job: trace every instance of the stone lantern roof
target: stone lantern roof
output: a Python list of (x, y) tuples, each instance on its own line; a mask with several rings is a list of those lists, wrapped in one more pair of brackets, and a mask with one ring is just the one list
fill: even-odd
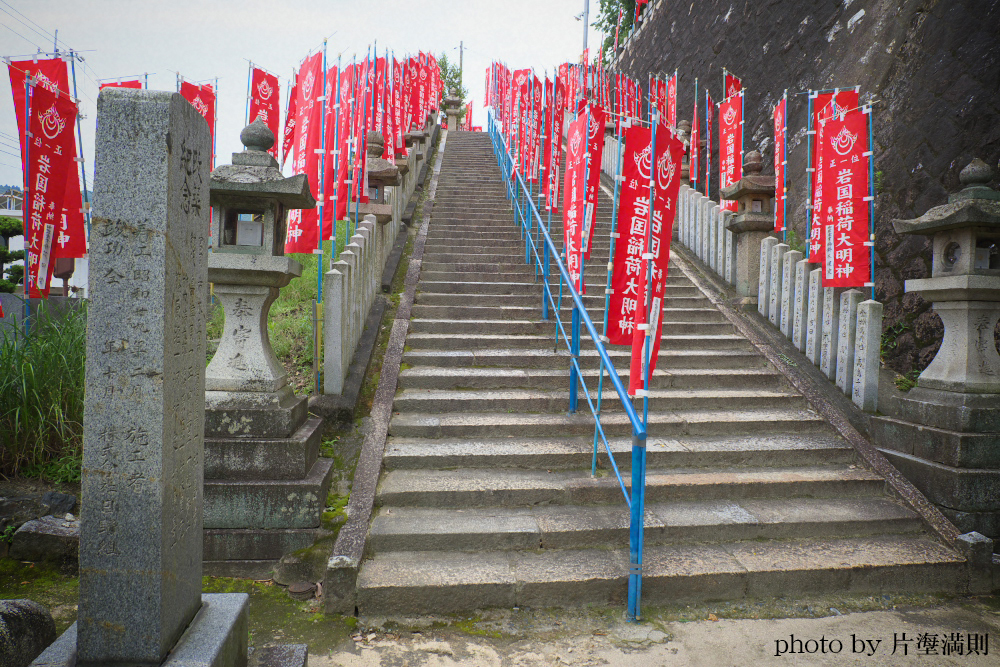
[(287, 178), (282, 175), (277, 162), (267, 151), (274, 145), (275, 136), (259, 118), (241, 132), (240, 139), (247, 150), (234, 154), (232, 164), (219, 166), (210, 174), (212, 194), (275, 198), (288, 209), (313, 209), (317, 202), (311, 192), (307, 176), (300, 174)]
[(396, 165), (381, 157), (384, 151), (385, 142), (381, 133), (370, 130), (367, 134), (367, 169), (369, 186), (376, 187), (398, 186), (401, 182), (400, 170)]
[(762, 175), (763, 165), (762, 157), (759, 151), (749, 151), (745, 157), (743, 167), (743, 177), (735, 183), (720, 190), (720, 195), (725, 199), (735, 200), (747, 195), (765, 195), (773, 197), (775, 193), (775, 178), (774, 174)]
[(948, 203), (931, 209), (918, 218), (906, 220), (893, 220), (894, 231), (899, 234), (912, 234), (931, 235), (939, 232), (966, 227), (977, 227), (1000, 231), (1000, 192), (989, 187), (993, 174), (989, 165), (976, 158), (960, 172), (960, 181), (965, 187), (957, 193), (950, 195)]

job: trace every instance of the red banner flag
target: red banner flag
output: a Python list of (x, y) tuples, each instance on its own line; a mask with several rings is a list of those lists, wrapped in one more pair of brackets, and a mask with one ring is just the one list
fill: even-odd
[(281, 165), (283, 167), (289, 155), (292, 151), (294, 140), (295, 128), (297, 117), (297, 107), (296, 103), (297, 93), (297, 83), (292, 86), (288, 101), (288, 107), (286, 110), (286, 118), (283, 132)]
[[(305, 173), (308, 177), (310, 185), (318, 199), (319, 169), (319, 151), (321, 147), (321, 125), (323, 121), (323, 106), (318, 99), (323, 93), (322, 53), (316, 53), (306, 59), (299, 70), (297, 81), (296, 119), (292, 169), (294, 174)], [(295, 209), (289, 212), (286, 245), (286, 251), (290, 253), (309, 253), (318, 247), (317, 209), (305, 210)]]
[(116, 88), (139, 89), (143, 89), (143, 83), (138, 80), (130, 80), (124, 81), (102, 83), (98, 90), (102, 90), (106, 88)]
[(564, 183), (563, 206), (564, 249), (566, 254), (567, 268), (572, 281), (582, 293), (584, 289), (583, 272), (583, 261), (581, 241), (585, 192), (587, 140), (589, 114), (584, 113), (570, 124), (567, 135), (566, 170)]
[(29, 129), (32, 139), (27, 148), (27, 176), (24, 203), (25, 220), (26, 284), (31, 298), (48, 298), (56, 252), (58, 217), (64, 205), (64, 194), (67, 188), (67, 176), (75, 167), (74, 121), (77, 115), (77, 106), (67, 95), (56, 93), (41, 85), (33, 85), (31, 92)]
[[(31, 60), (10, 62), (9, 72), (17, 122), (22, 159), (22, 165), (26, 165), (25, 157), (25, 78), (31, 75), (37, 82), (37, 86), (45, 89), (54, 94), (58, 91), (60, 96), (72, 102), (66, 64), (61, 58), (35, 62)], [(61, 210), (57, 215), (58, 225), (52, 254), (53, 258), (83, 258), (88, 250), (79, 171), (74, 162), (65, 172), (66, 183), (61, 195)], [(72, 142), (67, 154), (69, 160), (78, 157), (75, 131), (77, 116), (73, 115), (67, 121)]]
[(666, 83), (666, 89), (664, 92), (666, 111), (666, 123), (672, 128), (676, 128), (678, 119), (677, 98), (677, 74), (675, 73)]
[(598, 193), (604, 144), (606, 113), (601, 107), (592, 105), (589, 109), (591, 119), (589, 125), (588, 156), (588, 176), (587, 180), (584, 222), (584, 226), (582, 238), (584, 255), (586, 259), (590, 259), (591, 243), (596, 223)]
[(179, 92), (181, 96), (191, 104), (207, 122), (213, 147), (212, 162), (214, 166), (214, 140), (216, 109), (216, 94), (211, 84), (197, 85), (182, 80)]
[[(280, 118), (279, 105), (280, 89), (277, 77), (259, 68), (252, 68), (249, 113), (250, 123), (259, 118), (270, 129), (276, 138), (279, 136), (279, 124)], [(269, 152), (276, 158), (278, 153), (278, 142), (276, 141)]]
[(813, 138), (810, 166), (812, 170), (812, 179), (807, 208), (811, 213), (810, 217), (809, 262), (821, 263), (825, 262), (824, 242), (821, 226), (816, 220), (822, 210), (822, 198), (823, 162), (819, 159), (820, 151), (824, 148), (818, 136), (820, 129), (820, 122), (836, 113), (840, 113), (859, 107), (859, 96), (857, 89), (820, 93), (809, 92), (812, 106), (811, 128), (816, 134)]
[(393, 139), (395, 147), (395, 153), (402, 158), (408, 157), (405, 140), (405, 133), (407, 129), (405, 125), (403, 97), (404, 89), (404, 68), (402, 63), (393, 59), (392, 111), (393, 115)]
[(822, 146), (821, 154), (823, 162), (822, 207), (817, 225), (822, 227), (825, 254), (823, 287), (856, 287), (865, 286), (870, 274), (870, 252), (865, 244), (869, 238), (869, 207), (866, 200), (869, 196), (869, 165), (870, 155), (868, 124), (871, 115), (860, 109), (855, 108), (820, 121)]
[(706, 122), (705, 133), (706, 141), (705, 162), (706, 186), (705, 195), (709, 197), (709, 191), (711, 168), (712, 148), (713, 126), (713, 118), (715, 107), (712, 99), (710, 93), (706, 90)]
[(697, 82), (696, 83), (696, 91), (692, 119), (692, 125), (689, 154), (689, 179), (696, 190), (699, 181), (700, 157), (700, 121), (698, 113)]
[(741, 79), (725, 71), (724, 78), (724, 99), (728, 99), (738, 94), (742, 91), (742, 84)]
[[(646, 372), (646, 360), (649, 356), (648, 376), (651, 377), (656, 368), (662, 333), (662, 307), (669, 261), (670, 245), (680, 181), (681, 163), (685, 150), (683, 143), (674, 137), (662, 122), (657, 129), (655, 160), (655, 195), (651, 229), (646, 225), (643, 240), (652, 255), (652, 276), (648, 315), (646, 309), (646, 288), (649, 281), (650, 261), (641, 261), (642, 270), (638, 282), (638, 304), (635, 309), (629, 382), (629, 394), (634, 396), (637, 390), (643, 388)], [(646, 339), (647, 329), (651, 340), (651, 351), (647, 356)]]
[(785, 202), (787, 194), (785, 172), (787, 162), (786, 153), (786, 143), (787, 131), (786, 114), (787, 98), (783, 97), (775, 107), (773, 113), (775, 146), (774, 151), (774, 168), (776, 189), (775, 206), (775, 221), (774, 232), (781, 232), (785, 230)]
[[(743, 94), (741, 92), (725, 100), (719, 107), (720, 160), (719, 169), (720, 180), (719, 185), (720, 190), (734, 184), (742, 178), (743, 147)], [(722, 199), (720, 203), (722, 210), (737, 211), (737, 201)]]

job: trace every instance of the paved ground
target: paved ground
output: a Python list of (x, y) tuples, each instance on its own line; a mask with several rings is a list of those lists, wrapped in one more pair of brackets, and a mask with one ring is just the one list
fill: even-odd
[[(815, 618), (790, 618), (774, 620), (652, 621), (637, 625), (604, 615), (585, 612), (575, 615), (566, 613), (502, 611), (441, 627), (444, 623), (432, 619), (363, 619), (372, 629), (357, 632), (350, 643), (329, 654), (310, 656), (310, 667), (434, 666), (583, 665), (639, 666), (644, 665), (738, 666), (799, 665), (901, 665), (1000, 665), (1000, 598), (993, 596), (922, 606), (899, 607), (893, 610), (852, 613)], [(969, 638), (988, 636), (988, 654), (968, 655)], [(957, 633), (962, 653), (942, 643)], [(817, 652), (775, 655), (783, 649)], [(931, 647), (927, 640), (936, 637), (938, 645)], [(900, 641), (894, 654), (894, 637)]]

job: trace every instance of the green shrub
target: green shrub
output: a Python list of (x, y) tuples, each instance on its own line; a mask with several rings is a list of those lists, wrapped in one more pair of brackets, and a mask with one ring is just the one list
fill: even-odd
[(34, 314), (27, 334), (5, 326), (0, 333), (0, 458), (0, 475), (9, 476), (27, 473), (37, 476), (58, 477), (57, 481), (77, 480), (82, 449), (86, 331), (86, 306), (81, 305), (62, 316), (52, 318), (44, 307)]

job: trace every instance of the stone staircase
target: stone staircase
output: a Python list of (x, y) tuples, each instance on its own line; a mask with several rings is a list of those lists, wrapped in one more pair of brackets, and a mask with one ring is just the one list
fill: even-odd
[[(582, 391), (578, 414), (567, 415), (569, 358), (561, 341), (555, 346), (555, 323), (541, 321), (541, 292), (505, 195), (487, 134), (452, 132), (448, 137), (415, 300), (364, 561), (358, 577), (357, 602), (361, 614), (459, 611), (481, 607), (623, 605), (627, 590), (629, 513), (603, 447), (597, 477), (590, 472), (594, 425)], [(886, 493), (884, 479), (864, 468), (853, 450), (713, 306), (675, 263), (671, 265), (665, 302), (662, 352), (651, 382), (643, 591), (643, 605), (684, 600), (803, 595), (824, 592), (961, 591), (965, 560), (924, 531), (920, 516)], [(592, 256), (586, 267), (587, 311), (600, 328), (612, 201), (602, 193)], [(606, 381), (603, 419), (627, 484), (631, 429), (614, 391)], [(581, 362), (590, 391), (596, 392), (599, 358), (584, 331)], [(626, 381), (629, 350), (614, 346), (608, 352)], [(568, 329), (570, 299), (564, 299), (562, 315)], [(553, 220), (553, 238), (561, 239), (560, 224)]]

